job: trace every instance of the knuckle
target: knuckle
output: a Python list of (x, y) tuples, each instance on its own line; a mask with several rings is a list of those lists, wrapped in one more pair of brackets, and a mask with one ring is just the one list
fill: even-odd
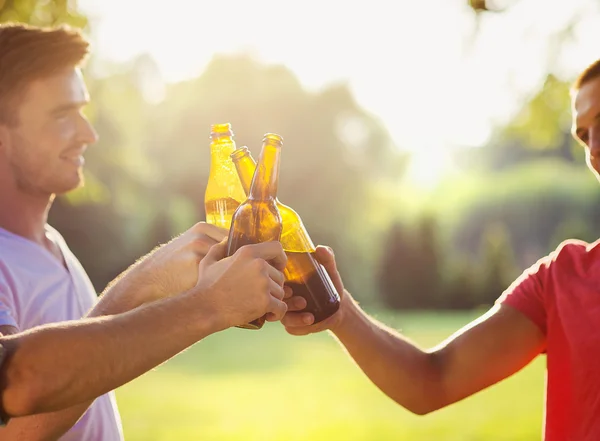
[(200, 222), (195, 223), (191, 229), (193, 232), (201, 234), (208, 230), (209, 229), (211, 225), (205, 222), (202, 221)]
[(286, 315), (288, 309), (287, 304), (286, 304), (282, 302), (279, 304), (280, 314), (281, 312), (281, 317), (285, 316), (285, 313)]
[[(285, 291), (280, 287), (279, 286), (276, 292), (276, 296), (280, 301), (283, 300), (283, 299), (285, 295)], [(284, 303), (283, 303), (284, 305), (286, 304)], [(287, 306), (286, 307), (287, 309)]]
[(268, 299), (269, 293), (269, 287), (270, 283), (267, 277), (261, 277), (259, 281), (259, 289), (260, 289), (262, 293), (266, 294), (265, 297), (266, 298)]
[(253, 251), (251, 246), (245, 245), (238, 249), (237, 254), (238, 252), (240, 256), (244, 258), (249, 258), (253, 256)]
[(264, 274), (267, 270), (266, 263), (263, 259), (256, 258), (252, 260), (252, 266), (254, 270), (261, 274)]
[(191, 245), (193, 251), (197, 252), (201, 252), (203, 253), (207, 251), (212, 245), (213, 243), (208, 237), (204, 235), (200, 235), (191, 241), (190, 245)]

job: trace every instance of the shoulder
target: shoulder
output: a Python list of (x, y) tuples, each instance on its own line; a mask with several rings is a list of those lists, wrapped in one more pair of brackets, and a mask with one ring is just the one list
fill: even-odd
[(553, 275), (560, 274), (573, 274), (573, 272), (564, 270), (575, 268), (577, 273), (581, 269), (586, 268), (593, 259), (590, 259), (593, 253), (600, 253), (600, 242), (592, 244), (576, 239), (570, 239), (562, 242), (549, 254), (541, 258), (522, 273), (513, 283), (509, 288), (509, 292), (518, 287), (527, 287), (542, 291), (543, 287), (547, 287), (546, 283), (551, 283), (554, 279)]
[(543, 260), (543, 264), (550, 267), (563, 267), (580, 266), (585, 267), (595, 261), (600, 255), (600, 240), (595, 242), (591, 243), (576, 239), (569, 239), (560, 243), (558, 247)]
[(40, 247), (28, 239), (8, 231), (0, 227), (0, 275), (4, 272), (13, 272), (23, 268), (34, 266), (39, 264), (40, 255), (41, 257)]
[(598, 241), (591, 244), (582, 240), (576, 239), (569, 239), (560, 243), (554, 252), (556, 255), (562, 254), (563, 256), (566, 254), (572, 255), (573, 254), (583, 254), (587, 252), (591, 249), (595, 247), (595, 244), (598, 244)]

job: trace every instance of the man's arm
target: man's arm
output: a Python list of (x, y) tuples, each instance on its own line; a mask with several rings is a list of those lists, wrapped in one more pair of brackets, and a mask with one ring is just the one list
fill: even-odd
[[(5, 427), (0, 427), (0, 439), (30, 441), (47, 441), (56, 440), (70, 429), (81, 417), (93, 402), (93, 399), (63, 410), (16, 418), (12, 418)], [(108, 302), (103, 302), (95, 307), (88, 316), (93, 317), (116, 314), (125, 311), (127, 307), (141, 301), (142, 296), (134, 293), (135, 301), (123, 295), (107, 296), (112, 300)], [(6, 336), (18, 334), (18, 329), (11, 326), (0, 326), (0, 333)], [(118, 311), (123, 307), (124, 311)]]
[[(0, 428), (0, 439), (30, 441), (45, 441), (56, 440), (66, 432), (76, 423), (92, 402), (92, 400), (61, 411), (11, 419), (5, 427)], [(17, 329), (11, 326), (1, 326), (0, 331), (3, 335), (13, 335), (18, 333)]]
[[(332, 317), (315, 325), (307, 325), (304, 319), (312, 323), (312, 316), (307, 313), (287, 313), (282, 322), (290, 334), (299, 335), (330, 329), (369, 378), (386, 394), (408, 410), (418, 414), (426, 414), (467, 397), (513, 374), (525, 366), (545, 348), (545, 337), (541, 330), (523, 314), (508, 306), (495, 306), (486, 314), (457, 332), (441, 344), (429, 350), (423, 350), (398, 333), (368, 316), (344, 289), (332, 252), (319, 246), (317, 255), (326, 268), (340, 293), (344, 293), (340, 310)], [(303, 308), (302, 300), (292, 297), (288, 302), (289, 311)]]
[[(81, 417), (93, 402), (94, 398), (66, 409), (62, 410), (17, 418), (12, 418), (6, 426), (0, 429), (0, 439), (30, 441), (47, 441), (56, 440), (70, 429)], [(111, 291), (105, 292), (107, 301), (103, 301), (97, 304), (88, 315), (88, 317), (97, 317), (121, 313), (143, 303), (144, 295), (138, 291), (131, 292), (131, 296), (126, 296), (127, 292), (115, 286), (115, 295), (107, 294)], [(6, 326), (0, 328), (0, 332), (4, 335), (13, 335), (18, 333), (17, 328)]]
[[(198, 278), (198, 264), (212, 246), (226, 237), (226, 230), (204, 223), (198, 223), (181, 235), (138, 261), (109, 285), (94, 308), (88, 313), (88, 317), (97, 317), (122, 313), (169, 294), (160, 283), (155, 283), (162, 278), (157, 277), (157, 273), (177, 273), (183, 276), (178, 278), (178, 286), (170, 287), (175, 293), (191, 289)], [(94, 401), (90, 400), (64, 410), (25, 417), (11, 419), (7, 426), (0, 429), (0, 439), (16, 439), (24, 441), (37, 441), (56, 440), (71, 428)], [(19, 331), (15, 327), (0, 327), (0, 333), (11, 336)]]
[(3, 338), (3, 343), (9, 354), (5, 362), (5, 372), (3, 388), (4, 411), (11, 416), (28, 415), (61, 409), (92, 399), (128, 382), (173, 356), (196, 341), (222, 329), (221, 317), (207, 305), (198, 304), (198, 309), (191, 312), (194, 296), (201, 296), (200, 292), (190, 292), (179, 296), (152, 303), (123, 314), (41, 326), (19, 334)]
[(278, 241), (241, 247), (232, 257), (225, 258), (227, 245), (223, 242), (212, 247), (200, 265), (200, 276), (195, 287), (186, 293), (149, 303), (128, 312), (121, 314), (43, 326), (12, 336), (4, 337), (0, 339), (8, 354), (0, 371), (0, 389), (4, 413), (14, 417), (59, 410), (90, 400), (128, 382), (168, 359), (202, 338), (232, 326), (240, 325), (267, 314), (274, 320), (279, 320), (286, 311), (286, 304), (281, 300), (284, 295), (282, 271), (286, 263), (286, 257)]

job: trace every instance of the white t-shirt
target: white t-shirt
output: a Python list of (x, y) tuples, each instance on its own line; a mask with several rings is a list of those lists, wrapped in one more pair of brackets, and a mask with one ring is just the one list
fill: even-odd
[[(87, 275), (79, 262), (69, 249), (61, 235), (52, 227), (46, 226), (47, 237), (59, 246), (62, 252), (67, 268), (48, 250), (34, 242), (0, 228), (0, 326), (8, 325), (23, 330), (48, 323), (80, 319), (91, 309), (97, 300), (97, 295)], [(59, 441), (116, 441), (123, 440), (122, 426), (113, 391), (96, 399), (76, 424), (66, 434), (61, 437)]]

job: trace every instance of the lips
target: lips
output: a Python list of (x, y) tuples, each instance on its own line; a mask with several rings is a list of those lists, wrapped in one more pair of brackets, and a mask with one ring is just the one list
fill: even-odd
[(79, 167), (83, 166), (85, 162), (83, 155), (85, 152), (86, 148), (79, 148), (75, 149), (70, 149), (64, 152), (60, 157), (61, 159), (69, 162)]

